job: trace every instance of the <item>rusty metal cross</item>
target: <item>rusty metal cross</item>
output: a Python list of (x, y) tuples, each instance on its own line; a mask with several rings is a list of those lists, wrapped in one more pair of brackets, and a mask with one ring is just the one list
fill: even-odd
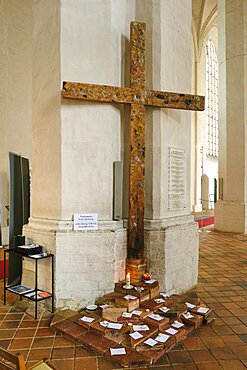
[(164, 108), (191, 110), (195, 110), (199, 111), (204, 110), (204, 96), (149, 90), (145, 88), (145, 52), (146, 30), (146, 24), (141, 22), (131, 22), (130, 55), (130, 87), (120, 87), (72, 82), (63, 82), (63, 98), (112, 103), (123, 103), (131, 105), (130, 122), (130, 159), (129, 200), (128, 237), (128, 257), (137, 258), (142, 258), (144, 253), (144, 189), (145, 167), (145, 106), (150, 106)]

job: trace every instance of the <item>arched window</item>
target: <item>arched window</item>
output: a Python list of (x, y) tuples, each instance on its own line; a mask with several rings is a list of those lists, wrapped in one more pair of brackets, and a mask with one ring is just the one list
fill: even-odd
[(206, 108), (206, 116), (207, 138), (208, 143), (207, 150), (207, 155), (215, 157), (218, 157), (218, 62), (214, 44), (210, 38), (208, 38), (206, 46)]

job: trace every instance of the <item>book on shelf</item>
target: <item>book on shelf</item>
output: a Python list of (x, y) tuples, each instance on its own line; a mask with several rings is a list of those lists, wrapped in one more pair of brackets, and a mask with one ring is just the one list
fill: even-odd
[(45, 291), (41, 291), (43, 292), (39, 293), (39, 297), (44, 298), (51, 297), (51, 293)]
[(36, 295), (36, 291), (35, 291), (25, 294), (25, 297), (33, 299), (37, 299), (36, 298), (39, 300), (45, 298), (51, 297), (51, 294), (45, 291), (38, 290), (37, 293), (37, 297)]
[[(33, 292), (27, 293), (26, 292), (25, 297), (29, 298), (34, 299), (36, 298), (36, 292), (35, 291), (31, 291)], [(39, 293), (43, 292), (39, 290), (38, 289), (37, 294), (37, 299), (41, 299), (41, 297), (39, 297)]]
[(18, 294), (25, 294), (33, 291), (35, 289), (22, 285), (18, 285), (14, 286), (8, 287), (8, 290), (11, 292)]

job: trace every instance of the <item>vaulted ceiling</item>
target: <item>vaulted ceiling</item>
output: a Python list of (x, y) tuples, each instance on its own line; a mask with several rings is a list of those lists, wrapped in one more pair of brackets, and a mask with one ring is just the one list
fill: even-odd
[(193, 31), (196, 43), (198, 44), (202, 33), (206, 26), (209, 22), (216, 11), (218, 2), (217, 0), (192, 0), (192, 7), (193, 27)]

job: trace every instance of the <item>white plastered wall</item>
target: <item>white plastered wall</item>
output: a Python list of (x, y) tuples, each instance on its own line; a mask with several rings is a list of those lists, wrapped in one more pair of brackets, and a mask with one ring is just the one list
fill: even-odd
[[(145, 239), (149, 271), (159, 280), (161, 288), (170, 292), (179, 292), (191, 288), (197, 282), (198, 254), (198, 230), (190, 214), (190, 197), (191, 175), (190, 167), (191, 155), (191, 113), (179, 110), (165, 109), (154, 109), (152, 116), (152, 142), (149, 149), (152, 153), (151, 158), (152, 178), (153, 186), (151, 190), (152, 209), (148, 209), (149, 213), (145, 225)], [(154, 88), (166, 91), (186, 93), (193, 93), (191, 82), (191, 1), (155, 1), (152, 11), (153, 17), (152, 71)], [(185, 151), (185, 208), (169, 210), (168, 203), (168, 190), (169, 168), (168, 153), (170, 147)]]
[[(31, 160), (32, 148), (32, 34), (32, 1), (28, 0), (21, 2), (17, 0), (2, 0), (0, 3), (0, 118), (1, 116), (0, 125), (1, 136), (0, 149), (0, 165), (1, 179), (0, 194), (1, 226), (6, 227), (8, 215), (5, 206), (9, 204), (8, 190), (9, 176), (9, 152), (13, 152), (21, 155)], [(8, 229), (3, 229), (4, 239), (3, 244), (8, 244)]]

